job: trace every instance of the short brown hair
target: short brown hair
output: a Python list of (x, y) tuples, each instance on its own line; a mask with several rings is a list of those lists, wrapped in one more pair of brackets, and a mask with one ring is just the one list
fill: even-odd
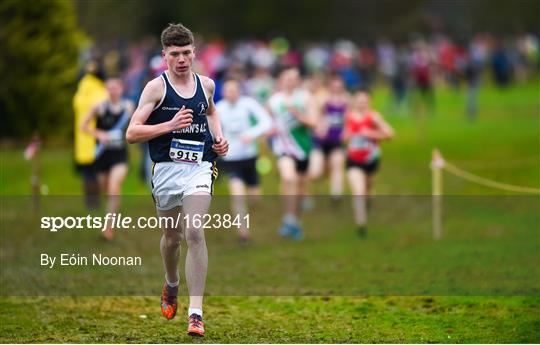
[(192, 32), (187, 28), (180, 23), (176, 24), (170, 23), (167, 28), (162, 31), (161, 37), (161, 41), (163, 48), (171, 46), (180, 46), (180, 47), (194, 44), (194, 38)]

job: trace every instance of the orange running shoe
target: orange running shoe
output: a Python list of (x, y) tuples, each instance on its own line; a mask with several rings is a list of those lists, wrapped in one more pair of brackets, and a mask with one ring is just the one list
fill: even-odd
[(196, 314), (192, 314), (189, 318), (188, 329), (187, 331), (188, 335), (195, 336), (204, 337), (205, 332), (204, 328), (204, 324), (202, 321), (202, 317)]
[(173, 319), (176, 314), (178, 305), (177, 300), (178, 290), (178, 286), (174, 287), (170, 287), (165, 281), (162, 291), (161, 298), (161, 309), (163, 316), (169, 320)]

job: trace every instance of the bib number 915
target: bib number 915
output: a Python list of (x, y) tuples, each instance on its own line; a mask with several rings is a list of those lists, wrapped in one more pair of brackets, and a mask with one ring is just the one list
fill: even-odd
[(199, 152), (187, 151), (178, 151), (177, 157), (175, 158), (182, 160), (188, 160), (193, 162), (197, 162), (198, 159), (200, 154)]
[(171, 143), (169, 155), (172, 161), (176, 162), (180, 162), (197, 164), (201, 163), (203, 155), (204, 146), (203, 142), (192, 141), (179, 139), (173, 139)]

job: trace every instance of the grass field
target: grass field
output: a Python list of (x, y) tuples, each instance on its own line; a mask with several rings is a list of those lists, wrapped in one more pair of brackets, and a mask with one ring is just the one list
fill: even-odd
[[(435, 243), (430, 236), (430, 176), (429, 163), (432, 147), (438, 147), (449, 161), (480, 176), (515, 185), (540, 188), (540, 109), (538, 80), (506, 90), (482, 88), (479, 100), (480, 112), (475, 122), (468, 121), (464, 113), (464, 94), (444, 89), (437, 94), (437, 113), (384, 114), (397, 132), (396, 139), (383, 145), (384, 156), (371, 212), (369, 237), (365, 240), (356, 239), (347, 201), (335, 209), (327, 205), (324, 197), (316, 198), (315, 209), (305, 213), (306, 240), (300, 243), (287, 243), (274, 235), (279, 217), (278, 198), (270, 196), (254, 207), (253, 244), (239, 248), (230, 232), (208, 234), (210, 265), (205, 313), (208, 336), (203, 340), (187, 338), (182, 309), (178, 320), (168, 322), (159, 315), (158, 297), (162, 276), (156, 232), (119, 234), (115, 244), (97, 242), (95, 233), (47, 233), (28, 215), (29, 193), (30, 169), (20, 149), (5, 146), (2, 150), (1, 187), (2, 205), (2, 289), (0, 323), (0, 342), (201, 342), (220, 343), (241, 342), (421, 342), (487, 342), (540, 342), (540, 238), (538, 234), (540, 199), (536, 196), (522, 196), (476, 185), (445, 173), (444, 178), (445, 202), (445, 231), (443, 240)], [(46, 144), (42, 156), (42, 181), (54, 196), (43, 200), (44, 211), (66, 216), (78, 211), (80, 183), (72, 168), (71, 149)], [(44, 272), (35, 262), (39, 251), (58, 253), (68, 248), (72, 252), (140, 253), (146, 262), (141, 269)], [(132, 169), (124, 187), (124, 212), (153, 214), (146, 186), (138, 179), (136, 167)], [(217, 183), (215, 210), (225, 209), (227, 203), (225, 179)], [(267, 195), (277, 194), (276, 169), (263, 178), (263, 189)], [(386, 109), (386, 91), (377, 89), (373, 98), (377, 108)], [(313, 187), (314, 194), (326, 194), (326, 180)], [(131, 148), (133, 168), (138, 162), (138, 150)], [(73, 297), (83, 281), (85, 288)], [(34, 293), (42, 297), (19, 296)]]
[(207, 336), (203, 339), (194, 339), (184, 334), (184, 319), (168, 321), (160, 316), (155, 297), (85, 297), (69, 298), (48, 297), (29, 299), (2, 299), (2, 342), (72, 343), (143, 343), (147, 342), (164, 343), (275, 343), (350, 343), (355, 342), (384, 343), (539, 343), (538, 298), (515, 297), (511, 298), (481, 297), (248, 297), (208, 297), (204, 308), (207, 315)]

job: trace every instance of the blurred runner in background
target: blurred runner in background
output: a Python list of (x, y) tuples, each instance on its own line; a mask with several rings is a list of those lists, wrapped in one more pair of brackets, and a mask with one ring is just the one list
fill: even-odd
[[(83, 190), (85, 197), (85, 204), (88, 209), (95, 209), (99, 208), (99, 186), (97, 176), (97, 172), (94, 165), (96, 140), (92, 136), (83, 131), (81, 125), (86, 116), (93, 107), (107, 98), (107, 92), (103, 80), (103, 73), (97, 60), (90, 60), (85, 67), (85, 72), (78, 85), (73, 101), (75, 120), (74, 137), (74, 157), (77, 170), (81, 173), (83, 180)], [(87, 126), (90, 128), (95, 128), (95, 120), (90, 120)]]
[(362, 90), (354, 93), (351, 100), (350, 106), (346, 114), (344, 140), (347, 144), (347, 173), (353, 199), (354, 220), (358, 228), (358, 232), (359, 236), (364, 237), (367, 231), (366, 227), (367, 219), (367, 196), (369, 196), (373, 185), (373, 176), (379, 165), (381, 152), (378, 141), (393, 138), (394, 133), (393, 129), (385, 122), (381, 115), (370, 107), (370, 99), (367, 91)]
[(340, 76), (336, 74), (330, 77), (328, 84), (328, 93), (321, 106), (321, 115), (314, 130), (315, 138), (314, 137), (315, 146), (310, 157), (310, 179), (317, 179), (322, 176), (326, 168), (328, 168), (330, 177), (330, 194), (334, 200), (338, 200), (343, 193), (344, 168), (345, 160), (345, 152), (342, 146), (342, 134), (344, 126), (344, 118), (349, 100), (349, 95)]
[[(96, 104), (87, 115), (81, 126), (81, 130), (94, 137), (97, 141), (94, 166), (98, 174), (99, 184), (103, 193), (108, 196), (107, 213), (113, 214), (118, 212), (120, 204), (120, 196), (124, 180), (128, 170), (128, 156), (125, 137), (125, 130), (135, 107), (130, 100), (122, 99), (123, 89), (122, 80), (115, 78), (111, 78), (106, 81), (106, 86), (108, 94), (108, 100)], [(102, 234), (105, 239), (112, 240), (114, 236), (112, 224), (106, 224)], [(96, 120), (95, 128), (90, 127), (90, 122)]]
[[(227, 172), (229, 180), (229, 190), (232, 197), (232, 206), (233, 214), (243, 216), (247, 214), (246, 195), (257, 196), (261, 194), (258, 173), (256, 169), (256, 163), (258, 156), (257, 138), (270, 131), (272, 127), (272, 119), (264, 108), (253, 98), (241, 95), (239, 82), (234, 79), (227, 79), (223, 87), (223, 99), (216, 104), (216, 109), (219, 115), (224, 136), (229, 139), (229, 150), (227, 155), (223, 157), (220, 165)], [(249, 238), (248, 228), (239, 229), (240, 242), (246, 242)]]
[(283, 223), (279, 230), (279, 234), (284, 237), (289, 236), (299, 241), (303, 236), (299, 221), (300, 211), (300, 203), (306, 191), (308, 179), (307, 172), (312, 143), (311, 130), (316, 125), (317, 113), (316, 105), (308, 91), (300, 88), (300, 73), (296, 67), (287, 67), (279, 74), (279, 91), (270, 97), (268, 106), (274, 118), (276, 128), (272, 141), (272, 146), (274, 153), (277, 157), (277, 163), (281, 181), (281, 193), (284, 197), (284, 212)]

